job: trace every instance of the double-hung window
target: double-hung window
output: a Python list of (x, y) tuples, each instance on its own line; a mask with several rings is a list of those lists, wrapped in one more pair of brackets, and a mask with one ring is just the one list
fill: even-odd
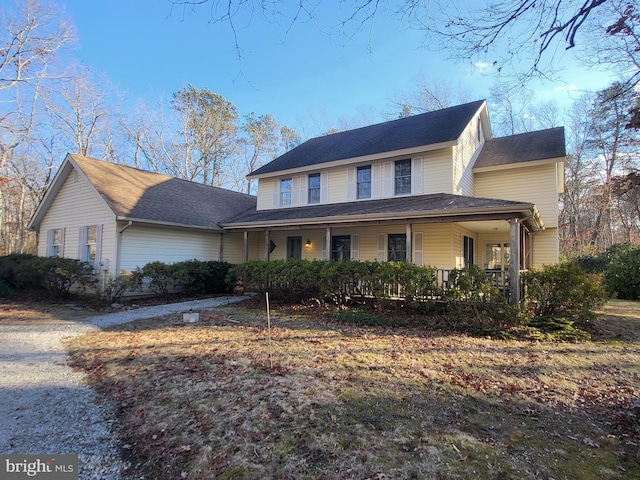
[(83, 232), (81, 261), (86, 262), (93, 266), (95, 265), (97, 249), (97, 226), (95, 225), (83, 227)]
[(333, 236), (331, 239), (331, 257), (332, 261), (345, 262), (351, 259), (351, 235), (341, 235), (339, 236)]
[(357, 199), (366, 199), (371, 198), (371, 166), (369, 165), (367, 166), (361, 166), (357, 168)]
[(405, 262), (407, 257), (407, 253), (406, 249), (407, 239), (406, 234), (388, 234), (388, 249), (387, 260), (391, 262), (393, 261), (400, 262)]
[(320, 177), (320, 173), (316, 173), (308, 175), (308, 203), (311, 204), (320, 203), (320, 188), (321, 184)]
[(62, 256), (62, 246), (63, 238), (62, 229), (53, 229), (49, 231), (49, 240), (48, 257), (58, 257)]
[(280, 206), (290, 206), (292, 203), (292, 178), (281, 179), (280, 186)]
[(411, 193), (411, 159), (406, 159), (404, 160), (397, 160), (395, 163), (395, 186), (394, 195), (403, 195)]

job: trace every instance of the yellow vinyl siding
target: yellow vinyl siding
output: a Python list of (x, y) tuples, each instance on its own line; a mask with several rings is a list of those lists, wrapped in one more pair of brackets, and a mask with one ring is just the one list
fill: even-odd
[(449, 148), (423, 154), (423, 194), (452, 193), (453, 189), (452, 166), (452, 149)]
[(274, 189), (275, 179), (265, 179), (261, 178), (258, 180), (257, 199), (257, 210), (263, 210), (270, 209), (274, 208)]
[(232, 232), (234, 233), (224, 233), (222, 237), (223, 246), (222, 249), (222, 258), (219, 260), (234, 264), (244, 263), (244, 238), (243, 233)]
[(72, 169), (40, 224), (40, 240), (38, 246), (38, 255), (47, 257), (47, 232), (51, 229), (65, 229), (62, 255), (67, 258), (79, 259), (79, 253), (80, 229), (85, 226), (102, 225), (102, 237), (100, 243), (100, 260), (108, 260), (110, 271), (115, 268), (115, 216), (92, 186), (80, 175), (75, 175)]
[(333, 169), (328, 171), (328, 196), (327, 203), (338, 203), (347, 201), (347, 187), (348, 167), (343, 167), (341, 168)]
[(552, 228), (544, 231), (535, 233), (533, 236), (533, 251), (532, 266), (537, 269), (541, 268), (545, 265), (550, 265), (558, 263), (559, 257), (559, 253), (558, 232), (556, 228)]
[(537, 206), (546, 227), (553, 228), (558, 226), (558, 192), (556, 164), (551, 164), (499, 170), (487, 172), (475, 173), (475, 193), (477, 197), (493, 198), (533, 203)]
[(472, 166), (480, 150), (479, 148), (481, 144), (478, 140), (478, 126), (479, 118), (475, 118), (466, 127), (460, 137), (459, 143), (453, 147), (453, 187), (451, 193), (460, 195), (473, 196), (474, 189), (473, 180)]
[(122, 232), (121, 243), (121, 253), (120, 270), (133, 270), (137, 267), (141, 267), (150, 262), (158, 261), (170, 264), (186, 260), (197, 259), (201, 261), (214, 260), (219, 260), (220, 242), (220, 234), (212, 232), (152, 226), (134, 225)]

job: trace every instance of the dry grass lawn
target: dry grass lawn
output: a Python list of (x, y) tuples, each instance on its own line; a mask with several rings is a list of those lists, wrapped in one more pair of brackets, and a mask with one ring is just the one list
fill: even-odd
[(387, 479), (396, 478), (439, 479), (573, 479), (640, 478), (638, 436), (640, 424), (629, 408), (640, 394), (640, 304), (620, 301), (608, 305), (601, 320), (602, 337), (586, 343), (541, 343), (484, 339), (413, 328), (358, 327), (328, 321), (320, 316), (281, 312), (273, 315), (270, 343), (265, 312), (240, 305), (202, 312), (200, 324), (184, 325), (178, 315), (128, 324), (78, 338), (69, 345), (75, 365), (86, 370), (95, 386), (119, 407), (125, 445), (149, 478), (168, 479)]

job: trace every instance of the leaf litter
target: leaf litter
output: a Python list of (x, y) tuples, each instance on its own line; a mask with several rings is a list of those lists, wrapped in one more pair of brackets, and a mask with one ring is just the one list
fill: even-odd
[(74, 365), (85, 370), (94, 386), (118, 405), (124, 439), (139, 460), (139, 468), (152, 478), (301, 479), (429, 478), (550, 478), (640, 478), (638, 451), (639, 424), (630, 407), (640, 394), (640, 315), (610, 315), (603, 317), (603, 331), (610, 327), (614, 336), (583, 343), (539, 343), (478, 338), (417, 328), (361, 327), (336, 322), (315, 314), (283, 312), (272, 314), (270, 350), (264, 312), (237, 305), (200, 312), (200, 323), (186, 326), (178, 315), (134, 322), (76, 338), (70, 346)]

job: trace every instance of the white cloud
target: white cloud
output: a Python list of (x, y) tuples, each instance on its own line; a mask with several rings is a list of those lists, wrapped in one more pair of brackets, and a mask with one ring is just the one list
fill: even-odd
[(486, 62), (479, 61), (474, 64), (477, 69), (482, 73), (486, 73), (490, 68), (490, 64)]
[(578, 87), (575, 85), (566, 85), (564, 86), (557, 86), (555, 87), (555, 91), (579, 91)]

